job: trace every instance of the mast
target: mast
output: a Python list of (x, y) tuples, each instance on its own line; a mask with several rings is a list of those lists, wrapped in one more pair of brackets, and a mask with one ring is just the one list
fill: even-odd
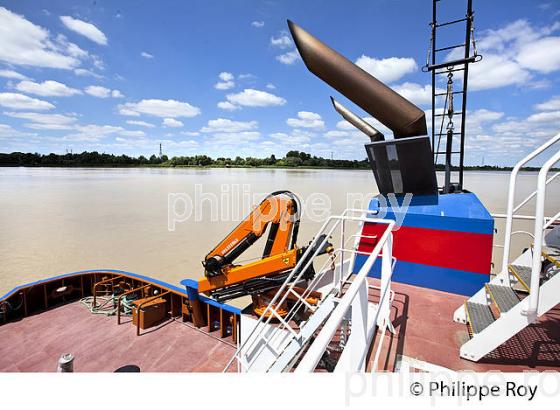
[[(444, 0), (432, 0), (432, 6), (431, 39), (426, 64), (422, 70), (426, 72), (431, 72), (432, 94), (432, 128), (431, 133), (432, 149), (434, 165), (437, 165), (439, 155), (445, 155), (445, 180), (442, 193), (449, 193), (463, 190), (464, 155), (466, 124), (467, 98), (469, 64), (479, 61), (483, 57), (477, 54), (476, 45), (474, 37), (474, 14), (472, 8), (472, 0), (467, 0), (465, 17), (440, 23), (437, 19), (438, 13), (438, 3)], [(437, 44), (440, 39), (438, 35), (439, 29), (463, 23), (465, 27), (464, 43), (440, 47)], [(458, 180), (452, 182), (453, 159), (458, 155)], [(447, 77), (447, 86), (444, 92), (438, 92), (438, 79), (443, 75)], [(456, 49), (464, 49), (460, 59), (445, 59)], [(462, 72), (462, 89), (456, 90), (454, 76)], [(459, 150), (453, 150), (453, 138), (459, 136)], [(454, 96), (461, 96), (459, 109), (455, 110)], [(443, 108), (438, 102), (438, 97), (445, 97)], [(445, 140), (445, 150), (440, 149), (443, 136)], [(460, 124), (458, 127), (453, 121), (460, 117)], [(471, 42), (473, 52), (471, 56)]]

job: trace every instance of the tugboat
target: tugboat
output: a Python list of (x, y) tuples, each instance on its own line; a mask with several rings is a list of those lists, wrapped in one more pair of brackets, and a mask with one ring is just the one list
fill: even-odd
[[(307, 69), (390, 129), (394, 135), (386, 136), (332, 97), (335, 111), (369, 138), (365, 148), (379, 192), (365, 209), (350, 209), (328, 219), (307, 246), (297, 245), (301, 206), (298, 196), (288, 191), (274, 191), (203, 258), (204, 273), (198, 280), (186, 279), (179, 286), (130, 272), (103, 269), (75, 272), (19, 286), (0, 298), (0, 372), (53, 371), (58, 371), (301, 372), (331, 372), (464, 370), (487, 371), (560, 370), (558, 311), (560, 300), (560, 213), (545, 217), (546, 189), (552, 178), (547, 175), (560, 158), (560, 133), (519, 161), (511, 172), (506, 215), (491, 215), (476, 195), (464, 188), (463, 177), (469, 65), (480, 60), (472, 34), (474, 17), (470, 0), (464, 17), (447, 23), (437, 21), (438, 0), (433, 1), (430, 50), (425, 70), (432, 75), (432, 129), (429, 137), (425, 112), (290, 20), (288, 28)], [(552, 154), (540, 169), (534, 193), (519, 203), (515, 195), (517, 174), (528, 161), (543, 153)], [(463, 23), (466, 42), (452, 47), (465, 49), (462, 59), (444, 60), (451, 47), (436, 48), (438, 27)], [(516, 220), (534, 220), (533, 240), (521, 254), (510, 258), (510, 246)], [(237, 261), (245, 250), (263, 243), (262, 258), (246, 265)], [(493, 247), (504, 247), (502, 266), (494, 275), (490, 272)], [(506, 219), (503, 244), (497, 242), (493, 225), (498, 216)], [(445, 168), (443, 187), (438, 185), (435, 167), (442, 154)], [(534, 215), (518, 215), (519, 209), (533, 198), (537, 198)], [(230, 301), (249, 296), (250, 301), (242, 309)], [(445, 93), (436, 87), (443, 75), (447, 81)], [(456, 72), (463, 72), (458, 88), (453, 79)]]

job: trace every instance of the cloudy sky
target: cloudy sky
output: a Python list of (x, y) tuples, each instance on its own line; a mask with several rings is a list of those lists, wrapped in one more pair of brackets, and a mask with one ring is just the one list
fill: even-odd
[[(0, 0), (0, 152), (22, 151), (43, 153), (88, 150), (133, 155), (157, 153), (160, 141), (167, 155), (256, 156), (283, 155), (292, 148), (327, 157), (363, 159), (366, 138), (353, 130), (331, 109), (330, 94), (365, 117), (361, 111), (306, 70), (287, 32), (286, 18), (290, 18), (427, 111), (430, 107), (430, 76), (420, 70), (425, 63), (428, 44), (431, 0), (305, 1), (116, 1)], [(505, 0), (475, 1), (477, 49), (485, 58), (471, 68), (466, 163), (510, 165), (532, 148), (560, 130), (560, 2), (553, 0), (517, 1)], [(459, 43), (462, 35), (450, 29), (445, 44)], [(451, 9), (448, 17), (460, 18), (465, 10)]]

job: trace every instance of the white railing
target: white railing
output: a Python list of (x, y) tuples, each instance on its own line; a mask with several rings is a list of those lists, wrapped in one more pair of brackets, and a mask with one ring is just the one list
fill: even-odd
[(547, 175), (549, 171), (556, 163), (560, 161), (560, 149), (543, 165), (538, 175), (537, 188), (535, 211), (535, 221), (534, 242), (529, 300), (529, 306), (526, 312), (527, 316), (532, 320), (536, 319), (538, 315), (538, 307), (540, 291), (540, 277), (542, 265), (541, 257), (542, 253), (543, 237), (545, 224), (544, 213), (547, 179)]
[[(388, 224), (375, 247), (347, 290), (298, 366), (295, 372), (313, 372), (321, 359), (336, 332), (340, 328), (348, 310), (351, 309), (352, 315), (352, 337), (360, 339), (347, 347), (353, 350), (346, 354), (350, 354), (349, 365), (345, 370), (350, 371), (360, 371), (365, 369), (365, 361), (373, 330), (378, 326), (383, 329), (382, 335), (389, 324), (392, 265), (392, 232), (395, 222), (386, 220), (378, 220), (374, 222)], [(368, 329), (368, 287), (367, 276), (381, 252), (382, 261), (381, 274), (380, 299), (373, 322), (373, 327)], [(381, 346), (379, 342), (374, 362), (378, 359)]]
[[(509, 286), (510, 278), (508, 271), (509, 260), (513, 223), (514, 219), (526, 219), (522, 217), (516, 218), (515, 213), (531, 200), (536, 195), (538, 204), (539, 193), (544, 200), (544, 193), (547, 184), (553, 180), (558, 174), (546, 179), (549, 170), (553, 164), (552, 164), (545, 170), (546, 164), (541, 169), (539, 173), (539, 180), (537, 189), (526, 198), (517, 206), (514, 205), (515, 199), (516, 182), (518, 174), (522, 167), (531, 160), (552, 146), (560, 140), (560, 133), (536, 149), (517, 163), (513, 169), (510, 176), (506, 217), (506, 225), (504, 235), (504, 241), (502, 263), (500, 274)], [(544, 216), (544, 202), (541, 214), (541, 223)], [(542, 222), (540, 238), (542, 239)], [(545, 177), (541, 181), (541, 173)]]
[[(266, 350), (273, 351), (277, 357), (283, 353), (272, 346), (274, 341), (282, 338), (282, 329), (291, 332), (294, 338), (300, 338), (301, 334), (296, 329), (292, 328), (291, 322), (301, 310), (308, 309), (313, 312), (318, 310), (320, 305), (312, 306), (306, 303), (306, 298), (320, 287), (325, 290), (324, 277), (328, 273), (332, 274), (332, 282), (329, 288), (331, 293), (340, 294), (345, 283), (347, 283), (352, 272), (348, 267), (352, 267), (355, 256), (362, 253), (357, 250), (357, 241), (351, 249), (344, 246), (350, 238), (357, 240), (358, 234), (349, 235), (345, 232), (350, 222), (360, 223), (356, 232), (360, 231), (364, 223), (380, 223), (388, 226), (375, 249), (379, 249), (388, 242), (387, 238), (394, 225), (394, 221), (373, 218), (365, 215), (375, 215), (377, 211), (357, 209), (347, 209), (341, 216), (331, 216), (323, 225), (306, 251), (259, 318), (256, 324), (248, 335), (243, 335), (243, 339), (234, 355), (224, 370), (225, 372), (236, 360), (241, 370), (248, 371), (262, 353)], [(303, 280), (303, 275), (311, 265), (321, 249), (333, 234), (337, 228), (341, 229), (339, 246), (332, 252), (330, 257), (317, 272), (313, 279), (304, 285), (304, 291), (298, 295), (298, 300), (285, 316), (281, 317), (276, 310), (275, 306), (281, 306), (286, 300), (290, 291), (295, 296), (294, 287), (302, 288)], [(389, 250), (383, 255), (388, 262), (390, 269), (392, 264), (390, 245), (389, 240)], [(366, 263), (371, 267), (379, 253), (378, 250), (376, 256), (370, 256)], [(340, 300), (347, 300), (348, 291), (357, 285), (353, 282), (348, 290)], [(353, 255), (349, 262), (344, 260), (344, 254)], [(272, 327), (270, 325), (271, 320), (277, 320), (278, 324)], [(249, 362), (247, 358), (247, 352), (251, 352)], [(354, 323), (351, 332), (354, 336)], [(351, 216), (358, 213), (362, 216)], [(383, 287), (383, 279), (382, 286), (386, 292), (387, 286)], [(316, 252), (311, 254), (314, 247)], [(331, 263), (331, 270), (327, 267)], [(325, 238), (319, 243), (321, 237)]]

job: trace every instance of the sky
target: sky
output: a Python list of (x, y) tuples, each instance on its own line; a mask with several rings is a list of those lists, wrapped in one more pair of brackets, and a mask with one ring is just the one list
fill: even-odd
[[(157, 1), (120, 1), (0, 0), (0, 152), (23, 152), (56, 153), (94, 151), (138, 156), (157, 154), (160, 142), (167, 156), (205, 154), (216, 157), (284, 155), (288, 150), (300, 150), (319, 156), (340, 159), (364, 159), (366, 138), (338, 116), (328, 99), (331, 95), (390, 136), (391, 132), (305, 69), (286, 28), (289, 18), (425, 110), (430, 118), (431, 102), (430, 76), (421, 70), (426, 61), (430, 32), (431, 0), (307, 1), (211, 1), (207, 0)], [(470, 67), (465, 161), (469, 165), (511, 165), (560, 130), (560, 3), (556, 0), (514, 1), (508, 0), (474, 1), (476, 46), (483, 59)], [(461, 18), (465, 13), (463, 2), (441, 2), (441, 20)], [(441, 46), (460, 43), (464, 33), (451, 28), (447, 33), (439, 32)]]

